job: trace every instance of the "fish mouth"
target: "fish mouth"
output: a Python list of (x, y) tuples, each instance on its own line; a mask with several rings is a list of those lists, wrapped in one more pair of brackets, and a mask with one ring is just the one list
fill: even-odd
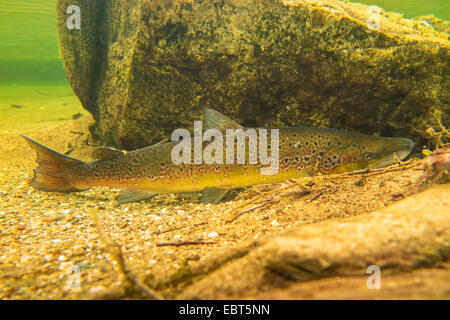
[(369, 168), (381, 168), (389, 166), (395, 164), (398, 160), (402, 160), (406, 158), (411, 152), (414, 145), (413, 141), (403, 138), (390, 138), (395, 139), (396, 151), (389, 154), (380, 160), (376, 162), (369, 166)]

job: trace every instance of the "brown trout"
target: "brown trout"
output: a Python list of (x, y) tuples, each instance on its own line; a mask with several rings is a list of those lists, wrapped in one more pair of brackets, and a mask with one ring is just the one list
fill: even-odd
[[(94, 161), (84, 162), (59, 153), (23, 136), (36, 153), (38, 166), (35, 170), (31, 184), (35, 189), (53, 192), (73, 192), (85, 190), (95, 186), (121, 187), (122, 191), (117, 199), (121, 204), (145, 199), (157, 194), (203, 191), (202, 201), (216, 203), (222, 199), (228, 190), (252, 185), (281, 182), (289, 179), (321, 174), (341, 173), (370, 168), (387, 166), (393, 164), (396, 158), (402, 160), (408, 156), (414, 145), (411, 140), (403, 138), (378, 137), (336, 129), (322, 128), (296, 127), (276, 129), (278, 136), (277, 146), (278, 151), (277, 166), (278, 170), (272, 174), (261, 174), (261, 168), (266, 166), (259, 158), (253, 164), (248, 161), (241, 163), (182, 163), (176, 164), (173, 160), (173, 150), (179, 141), (164, 143), (128, 152), (105, 147), (98, 148), (93, 152)], [(205, 130), (214, 128), (222, 133), (227, 129), (246, 129), (220, 113), (211, 109), (205, 109)], [(202, 149), (215, 141), (201, 141)], [(268, 138), (267, 153), (270, 151), (273, 141)], [(251, 152), (247, 148), (244, 153), (247, 160)], [(224, 142), (228, 134), (223, 134)]]

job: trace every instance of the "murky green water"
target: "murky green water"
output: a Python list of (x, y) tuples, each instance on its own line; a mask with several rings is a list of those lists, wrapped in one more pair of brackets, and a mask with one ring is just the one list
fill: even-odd
[(66, 80), (62, 62), (59, 58), (56, 27), (55, 0), (0, 0), (0, 132), (13, 132), (50, 126), (69, 118), (75, 113), (83, 110), (78, 100), (74, 95)]
[(407, 18), (411, 18), (419, 16), (430, 15), (434, 15), (434, 16), (444, 20), (450, 20), (450, 1), (444, 0), (429, 0), (425, 1), (421, 0), (362, 0), (356, 1), (349, 1), (352, 2), (356, 2), (365, 4), (370, 5), (376, 5), (382, 8), (386, 11), (391, 11), (401, 13)]
[(38, 83), (44, 83), (53, 82), (64, 83), (65, 79), (64, 72), (61, 61), (58, 57), (58, 49), (56, 27), (55, 4), (55, 0), (33, 0), (29, 1), (25, 0), (0, 0), (0, 83), (23, 83), (27, 82)]

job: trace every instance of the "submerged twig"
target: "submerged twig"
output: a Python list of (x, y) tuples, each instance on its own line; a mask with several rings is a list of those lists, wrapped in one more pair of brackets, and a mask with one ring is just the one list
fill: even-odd
[(192, 245), (196, 245), (211, 244), (215, 244), (218, 242), (214, 241), (181, 241), (179, 242), (168, 242), (158, 243), (155, 245), (159, 247), (166, 246), (175, 246)]
[(120, 271), (123, 274), (130, 285), (135, 288), (141, 293), (150, 298), (156, 300), (160, 300), (162, 299), (159, 295), (146, 285), (142, 282), (133, 274), (129, 268), (126, 263), (120, 246), (113, 241), (107, 234), (104, 229), (96, 213), (91, 210), (91, 216), (95, 224), (98, 233), (100, 238), (104, 243), (106, 248), (117, 263)]
[(311, 196), (307, 199), (305, 200), (308, 202), (310, 202), (316, 199), (321, 195), (323, 194), (323, 189), (319, 190), (316, 192)]
[(232, 218), (226, 221), (226, 223), (230, 223), (234, 221), (242, 215), (248, 212), (265, 206), (269, 204), (277, 203), (280, 201), (278, 200), (276, 201), (269, 201), (256, 206), (245, 210), (239, 213)]
[(447, 143), (443, 143), (443, 138), (447, 138), (447, 140), (450, 139), (450, 133), (448, 129), (441, 123), (441, 121), (437, 115), (434, 115), (437, 125), (438, 126), (440, 131), (438, 131), (432, 126), (431, 126), (425, 130), (419, 130), (410, 125), (414, 130), (418, 132), (425, 138), (429, 140), (434, 139), (436, 140), (435, 150), (436, 150), (442, 147), (442, 148), (446, 148)]
[(176, 227), (168, 229), (161, 231), (155, 231), (154, 234), (158, 235), (170, 232), (179, 230), (185, 228), (187, 228), (193, 226), (193, 227), (198, 226), (209, 224), (206, 222), (201, 222), (199, 223), (192, 224), (190, 225), (186, 225), (178, 227)]

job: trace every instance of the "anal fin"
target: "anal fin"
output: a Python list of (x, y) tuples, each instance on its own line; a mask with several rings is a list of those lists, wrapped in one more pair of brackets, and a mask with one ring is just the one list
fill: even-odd
[(129, 188), (127, 189), (123, 189), (119, 195), (116, 199), (119, 203), (119, 204), (123, 204), (131, 202), (134, 202), (150, 198), (156, 195), (156, 193), (151, 192), (137, 189), (133, 189)]
[(216, 204), (226, 195), (229, 190), (229, 189), (210, 188), (206, 188), (203, 192), (203, 193), (200, 199), (202, 203), (209, 203)]

